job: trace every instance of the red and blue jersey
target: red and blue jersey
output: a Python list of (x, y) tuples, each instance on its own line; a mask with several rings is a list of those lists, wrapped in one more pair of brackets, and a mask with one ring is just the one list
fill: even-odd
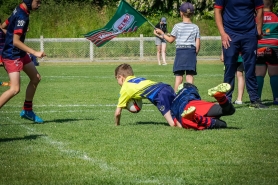
[(263, 0), (215, 0), (214, 8), (222, 9), (222, 11), (223, 25), (226, 33), (228, 33), (236, 35), (252, 35), (257, 34), (257, 31), (255, 19), (255, 11), (258, 9), (263, 8), (264, 4), (263, 5)]
[(264, 12), (264, 16), (263, 29), (262, 27), (264, 35), (262, 39), (258, 41), (258, 46), (259, 48), (266, 47), (274, 48), (278, 48), (278, 17), (275, 13), (271, 12)]
[(13, 60), (24, 57), (26, 54), (26, 52), (21, 50), (13, 45), (13, 35), (16, 34), (22, 35), (20, 37), (20, 42), (24, 42), (29, 23), (29, 14), (28, 10), (24, 8), (25, 7), (21, 4), (17, 7), (16, 7), (11, 16), (5, 21), (7, 25), (7, 30), (4, 48), (3, 47), (2, 55), (3, 59), (9, 59)]
[(2, 30), (1, 28), (0, 30), (0, 57), (2, 55), (2, 51), (5, 43), (5, 34)]

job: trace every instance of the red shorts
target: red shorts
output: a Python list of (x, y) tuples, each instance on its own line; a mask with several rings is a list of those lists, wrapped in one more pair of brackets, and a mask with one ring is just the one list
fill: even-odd
[(31, 60), (28, 54), (27, 53), (24, 57), (13, 60), (3, 58), (3, 62), (5, 66), (6, 71), (9, 73), (15, 72), (19, 72), (23, 70), (23, 66), (31, 62)]
[[(188, 107), (193, 106), (197, 109), (196, 110), (195, 114), (196, 113), (202, 116), (206, 116), (206, 115), (212, 106), (215, 105), (214, 103), (201, 100), (192, 100), (186, 105), (185, 109), (190, 108)], [(197, 123), (187, 119), (183, 118), (182, 119), (182, 124), (184, 128), (189, 129), (202, 130), (207, 128), (207, 126), (202, 125), (198, 125)]]
[(193, 100), (191, 101), (186, 105), (185, 109), (187, 109), (191, 106), (194, 106), (196, 108), (196, 112), (194, 112), (202, 116), (205, 116), (213, 105), (215, 105), (214, 103), (201, 100)]

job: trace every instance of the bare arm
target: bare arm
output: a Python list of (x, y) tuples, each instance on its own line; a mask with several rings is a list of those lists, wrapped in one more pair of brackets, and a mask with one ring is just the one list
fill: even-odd
[(14, 34), (13, 39), (13, 45), (21, 50), (26, 51), (24, 52), (30, 53), (37, 57), (41, 58), (45, 56), (46, 56), (44, 52), (40, 51), (36, 51), (26, 45), (22, 42), (21, 43), (20, 36), (19, 34)]
[(158, 29), (153, 30), (158, 34), (160, 38), (164, 39), (168, 42), (170, 43), (174, 42), (176, 38), (175, 37), (170, 35), (170, 36), (165, 34), (162, 30)]
[(260, 40), (263, 36), (262, 28), (263, 24), (263, 9), (261, 8), (259, 9), (257, 9), (256, 18), (257, 22), (257, 26), (258, 36)]
[(176, 123), (178, 124), (175, 124), (173, 119), (172, 118), (171, 113), (169, 110), (164, 116), (166, 120), (171, 127), (177, 127), (175, 126), (182, 128), (181, 124), (177, 121)]
[(115, 113), (115, 124), (116, 126), (120, 125), (120, 121), (122, 108), (117, 107)]
[(221, 36), (222, 44), (226, 50), (230, 46), (229, 41), (230, 43), (231, 39), (227, 33), (225, 32), (223, 24), (222, 13), (222, 9), (214, 8), (214, 11), (215, 21), (217, 25), (219, 32)]
[(7, 29), (7, 25), (5, 21), (2, 25), (0, 23), (0, 27), (5, 34), (6, 34), (7, 31), (6, 27)]
[(198, 55), (200, 48), (200, 38), (197, 38), (196, 41), (196, 55)]

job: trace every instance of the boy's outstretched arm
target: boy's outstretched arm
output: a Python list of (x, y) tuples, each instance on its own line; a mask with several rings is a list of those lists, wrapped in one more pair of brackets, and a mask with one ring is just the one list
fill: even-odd
[(171, 113), (169, 110), (164, 116), (170, 126), (174, 127), (178, 127), (183, 128), (181, 124), (177, 121), (176, 120), (176, 124), (174, 121), (171, 115)]
[(115, 124), (116, 126), (120, 125), (120, 121), (122, 108), (117, 107), (115, 113)]
[(20, 35), (18, 34), (14, 34), (13, 39), (13, 45), (22, 50), (28, 53), (30, 53), (39, 58), (41, 58), (45, 56), (46, 56), (44, 52), (42, 51), (36, 51), (24, 44), (20, 39)]

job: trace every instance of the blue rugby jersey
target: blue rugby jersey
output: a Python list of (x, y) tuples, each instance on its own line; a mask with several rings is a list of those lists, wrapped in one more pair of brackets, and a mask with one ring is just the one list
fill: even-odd
[(6, 21), (7, 26), (7, 30), (5, 42), (5, 45), (3, 49), (2, 56), (4, 59), (8, 59), (13, 60), (26, 56), (26, 52), (21, 50), (13, 45), (13, 35), (16, 34), (21, 34), (20, 39), (23, 43), (24, 42), (29, 23), (29, 14), (28, 10), (24, 8), (22, 4), (20, 4), (20, 5), (16, 7), (12, 14)]
[(0, 57), (2, 55), (2, 51), (5, 43), (5, 36), (4, 32), (0, 29)]
[(226, 34), (227, 33), (238, 35), (246, 34), (251, 35), (257, 34), (257, 30), (255, 20), (255, 10), (262, 8), (263, 8), (264, 4), (263, 5), (263, 0), (215, 0), (214, 8), (222, 9), (223, 11), (223, 16), (222, 14), (223, 19), (223, 23)]

